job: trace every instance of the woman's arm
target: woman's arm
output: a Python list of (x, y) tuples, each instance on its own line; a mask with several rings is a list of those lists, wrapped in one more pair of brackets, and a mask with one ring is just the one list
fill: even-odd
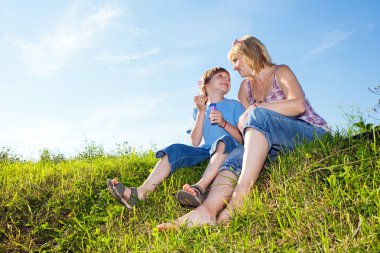
[(277, 101), (265, 103), (257, 104), (257, 107), (262, 107), (279, 113), (286, 116), (297, 116), (303, 113), (306, 108), (304, 95), (302, 91), (301, 87), (296, 77), (292, 71), (289, 67), (285, 65), (280, 65), (282, 66), (278, 66), (277, 73), (277, 77), (278, 83), (285, 96), (286, 99), (281, 101)]
[(247, 80), (246, 79), (242, 81), (238, 92), (238, 99), (241, 104), (247, 109), (250, 106), (248, 98), (248, 90), (246, 84)]

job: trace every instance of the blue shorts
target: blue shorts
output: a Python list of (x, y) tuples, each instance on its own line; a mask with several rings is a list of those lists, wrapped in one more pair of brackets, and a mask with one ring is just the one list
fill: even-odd
[[(302, 141), (310, 141), (316, 138), (321, 138), (326, 132), (323, 128), (316, 126), (310, 124), (296, 118), (285, 116), (276, 112), (263, 108), (256, 108), (251, 110), (247, 117), (244, 128), (244, 133), (247, 128), (252, 128), (257, 130), (263, 134), (267, 140), (269, 146), (268, 155), (270, 159), (275, 159), (281, 150), (292, 150), (296, 144)], [(231, 152), (220, 169), (220, 171), (225, 170), (231, 170), (235, 175), (239, 176), (241, 172), (244, 149), (243, 147), (238, 147)]]
[(226, 170), (230, 171), (236, 175), (238, 177), (240, 176), (242, 168), (242, 163), (244, 151), (244, 146), (239, 144), (236, 148), (232, 150), (223, 163), (219, 170), (219, 172)]
[(191, 167), (209, 159), (215, 152), (217, 146), (220, 141), (224, 142), (225, 145), (224, 154), (229, 153), (236, 147), (239, 145), (230, 135), (224, 135), (218, 139), (213, 143), (211, 147), (196, 147), (183, 144), (173, 144), (163, 149), (156, 152), (156, 158), (160, 158), (167, 154), (169, 162), (171, 169), (171, 173), (175, 172), (179, 168)]

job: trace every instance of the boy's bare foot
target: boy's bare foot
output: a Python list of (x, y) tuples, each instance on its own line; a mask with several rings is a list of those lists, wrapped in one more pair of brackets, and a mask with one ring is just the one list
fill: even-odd
[(199, 194), (198, 193), (191, 185), (187, 184), (183, 185), (183, 190), (190, 193), (191, 194), (195, 196)]
[[(127, 201), (130, 199), (131, 193), (131, 189), (129, 187), (125, 187), (125, 190), (123, 194), (122, 193), (122, 198)], [(114, 186), (120, 182), (116, 179), (112, 179), (112, 183)]]
[(183, 190), (178, 191), (176, 195), (178, 202), (184, 206), (193, 207), (197, 207), (201, 205), (205, 198), (204, 191), (205, 190), (201, 189), (198, 185), (192, 185), (186, 184), (183, 186)]
[[(122, 194), (122, 198), (127, 201), (130, 199), (131, 193), (131, 188), (129, 187), (125, 187), (124, 193)], [(135, 189), (137, 190), (137, 195), (139, 200), (143, 200), (145, 199), (145, 195), (143, 194), (139, 188)], [(114, 186), (120, 182), (116, 179), (112, 179), (112, 183)]]

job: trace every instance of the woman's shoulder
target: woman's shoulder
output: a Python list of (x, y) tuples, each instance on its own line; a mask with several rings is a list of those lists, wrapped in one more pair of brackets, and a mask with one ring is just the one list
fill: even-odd
[(288, 65), (284, 64), (279, 64), (275, 65), (275, 67), (277, 72), (281, 71), (281, 72), (285, 71), (289, 71), (290, 69), (290, 67)]
[(277, 76), (282, 76), (290, 74), (294, 74), (293, 73), (289, 66), (284, 64), (280, 64), (275, 66), (276, 68), (276, 76), (279, 77)]
[(246, 87), (247, 83), (248, 83), (248, 79), (246, 78), (242, 80), (241, 83), (241, 87)]

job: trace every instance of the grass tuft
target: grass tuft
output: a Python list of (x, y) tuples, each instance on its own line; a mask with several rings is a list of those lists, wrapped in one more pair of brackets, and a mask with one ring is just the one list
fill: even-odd
[(105, 185), (106, 178), (117, 178), (128, 185), (137, 186), (147, 177), (157, 161), (152, 151), (139, 154), (130, 149), (125, 153), (110, 156), (95, 147), (89, 148), (73, 159), (65, 159), (61, 156), (44, 151), (39, 162), (23, 161), (10, 156), (3, 152), (0, 161), (0, 187), (1, 191), (0, 208), (2, 215), (0, 222), (0, 252), (32, 252), (36, 251), (55, 252), (242, 252), (269, 252), (380, 252), (380, 162), (378, 134), (373, 133), (373, 138), (355, 138), (338, 133), (330, 138), (300, 145), (293, 152), (281, 154), (277, 160), (267, 163), (256, 185), (251, 191), (242, 208), (227, 225), (207, 226), (189, 229), (181, 228), (177, 231), (158, 232), (156, 226), (160, 223), (173, 220), (189, 211), (176, 202), (174, 196), (184, 183), (194, 183), (202, 174), (206, 164), (180, 170), (167, 180), (138, 207), (130, 211), (126, 210), (111, 197)]

